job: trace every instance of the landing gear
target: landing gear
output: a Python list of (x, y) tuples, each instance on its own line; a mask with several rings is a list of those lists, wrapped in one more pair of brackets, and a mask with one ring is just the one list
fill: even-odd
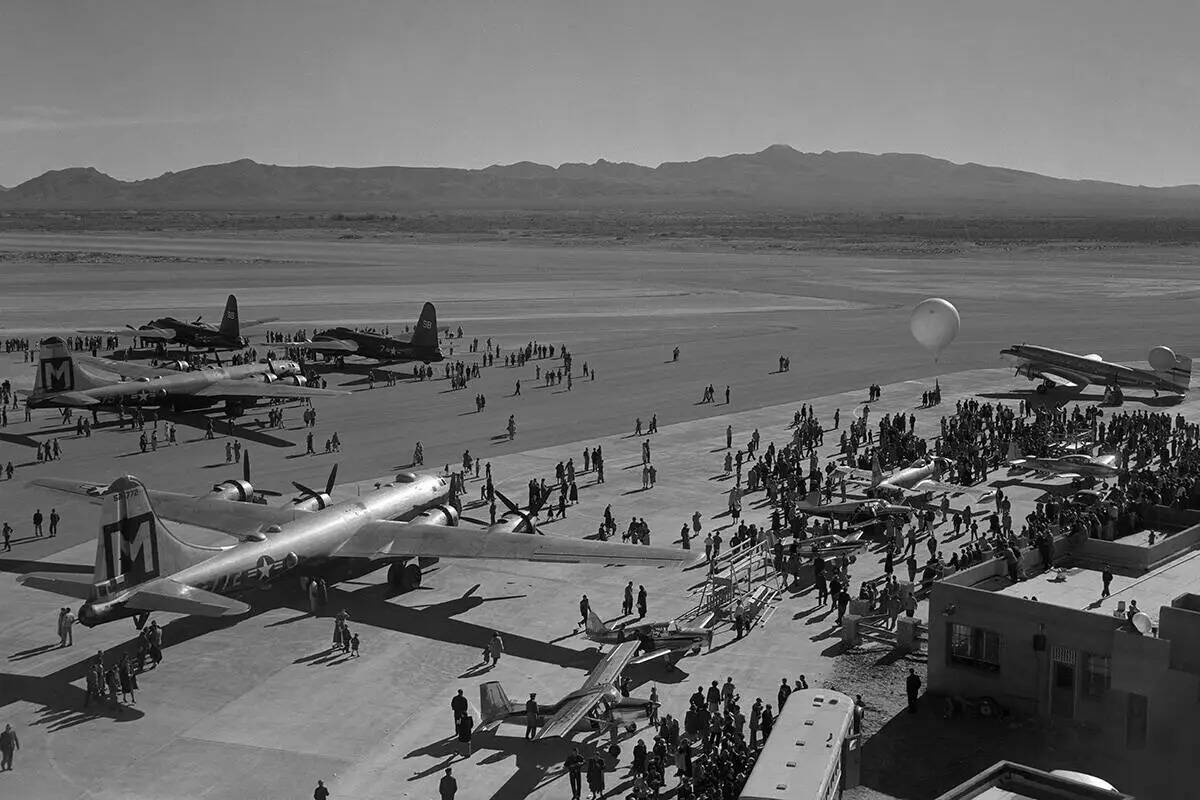
[(415, 590), (421, 586), (422, 576), (422, 570), (419, 563), (410, 562), (406, 563), (396, 563), (391, 565), (388, 570), (388, 583), (403, 592)]

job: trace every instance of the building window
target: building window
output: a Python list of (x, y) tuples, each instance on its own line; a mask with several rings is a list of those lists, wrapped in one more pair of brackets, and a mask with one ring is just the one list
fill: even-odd
[(1087, 695), (1093, 697), (1103, 696), (1111, 687), (1111, 656), (1094, 654), (1086, 654), (1086, 665), (1084, 690)]
[(949, 662), (989, 671), (999, 671), (1000, 663), (1000, 636), (997, 632), (951, 622), (949, 636), (950, 641)]

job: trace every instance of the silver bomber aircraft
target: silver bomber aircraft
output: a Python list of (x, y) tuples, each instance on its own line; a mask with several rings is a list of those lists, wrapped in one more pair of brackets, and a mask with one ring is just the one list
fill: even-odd
[(262, 398), (287, 399), (346, 396), (349, 392), (308, 387), (298, 365), (291, 361), (281, 360), (227, 367), (207, 367), (184, 371), (158, 368), (70, 353), (62, 339), (51, 336), (42, 342), (33, 391), (26, 397), (30, 408), (50, 407), (107, 408), (119, 406), (157, 406), (179, 411), (203, 408), (225, 401), (225, 414), (234, 418)]
[[(290, 576), (299, 579), (311, 594), (317, 577), (331, 583), (355, 579), (387, 565), (389, 583), (412, 589), (421, 582), (421, 562), (440, 558), (493, 559), (661, 566), (680, 566), (689, 559), (686, 551), (555, 536), (454, 528), (459, 513), (446, 503), (450, 489), (444, 478), (403, 473), (395, 481), (338, 503), (303, 487), (306, 496), (288, 507), (270, 507), (233, 499), (247, 488), (220, 484), (206, 497), (150, 491), (135, 477), (120, 477), (102, 491), (94, 484), (42, 478), (37, 485), (101, 497), (102, 515), (93, 576), (33, 572), (19, 579), (24, 585), (85, 600), (77, 618), (88, 627), (131, 616), (141, 626), (152, 611), (210, 616), (244, 615), (250, 606), (232, 597)], [(163, 519), (240, 536), (243, 541), (225, 546), (202, 546), (179, 539)]]
[(1159, 391), (1182, 396), (1189, 391), (1193, 359), (1176, 353), (1166, 346), (1156, 346), (1147, 353), (1151, 370), (1141, 369), (1106, 361), (1098, 354), (1079, 355), (1036, 345), (1020, 344), (1001, 350), (1001, 357), (1015, 366), (1017, 375), (1033, 379), (1041, 377), (1044, 383), (1037, 388), (1043, 394), (1053, 385), (1082, 389), (1089, 384), (1152, 389), (1157, 398)]

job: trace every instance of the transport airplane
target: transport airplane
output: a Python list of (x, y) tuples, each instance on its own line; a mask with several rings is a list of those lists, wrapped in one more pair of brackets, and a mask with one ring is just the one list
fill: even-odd
[(1016, 375), (1033, 380), (1040, 377), (1045, 381), (1037, 390), (1044, 394), (1052, 384), (1079, 389), (1091, 384), (1152, 389), (1156, 397), (1160, 391), (1181, 396), (1189, 391), (1192, 365), (1192, 359), (1175, 353), (1170, 348), (1159, 345), (1148, 352), (1150, 371), (1105, 361), (1097, 354), (1079, 355), (1036, 345), (1020, 344), (1001, 350), (1001, 357), (1016, 366)]
[(209, 366), (181, 371), (114, 361), (80, 354), (72, 355), (61, 338), (49, 336), (41, 345), (34, 388), (27, 398), (29, 407), (114, 408), (120, 406), (157, 406), (179, 411), (206, 408), (224, 400), (226, 416), (239, 417), (247, 406), (254, 406), (259, 399), (300, 399), (318, 397), (346, 396), (350, 392), (309, 387), (296, 362), (279, 360), (228, 367)]
[(269, 318), (240, 322), (237, 300), (234, 294), (229, 294), (219, 327), (203, 322), (201, 316), (191, 323), (171, 317), (159, 318), (137, 328), (128, 325), (122, 329), (102, 329), (80, 330), (83, 334), (132, 335), (139, 339), (179, 345), (185, 348), (201, 350), (238, 350), (248, 346), (249, 340), (241, 334), (242, 329), (259, 326), (279, 319)]
[[(493, 559), (661, 566), (679, 566), (690, 560), (687, 551), (564, 537), (454, 528), (459, 512), (448, 503), (449, 485), (445, 478), (401, 473), (394, 482), (338, 503), (298, 485), (306, 495), (287, 507), (272, 507), (231, 499), (246, 493), (220, 484), (205, 497), (150, 491), (136, 477), (120, 477), (102, 491), (102, 514), (93, 575), (32, 573), (20, 577), (21, 584), (85, 600), (77, 616), (88, 627), (131, 616), (140, 627), (152, 611), (213, 616), (246, 614), (250, 606), (232, 597), (291, 576), (312, 594), (316, 577), (331, 583), (353, 580), (388, 565), (388, 581), (405, 589), (421, 585), (421, 561), (440, 558)], [(240, 542), (225, 546), (199, 546), (177, 537), (155, 508), (161, 504), (174, 522), (240, 535)], [(38, 485), (95, 496), (95, 484), (40, 478)]]
[(353, 355), (395, 363), (418, 361), (428, 364), (445, 360), (440, 350), (435, 306), (427, 301), (423, 307), (410, 340), (403, 340), (379, 334), (359, 331), (341, 326), (319, 332), (310, 340), (284, 342), (283, 346), (296, 348), (321, 353), (328, 358), (342, 358)]

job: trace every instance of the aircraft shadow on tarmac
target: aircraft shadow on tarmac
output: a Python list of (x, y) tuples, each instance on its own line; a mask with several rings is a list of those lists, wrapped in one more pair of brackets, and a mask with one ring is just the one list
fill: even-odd
[[(90, 565), (59, 563), (39, 560), (4, 558), (0, 560), (0, 572), (24, 575), (36, 571), (66, 572), (66, 573), (91, 575), (94, 571), (94, 567)], [(20, 541), (37, 540), (37, 537), (29, 537), (21, 540), (13, 540), (14, 545)]]
[[(1089, 394), (1067, 388), (1052, 390), (1042, 395), (1034, 390), (1013, 390), (1006, 392), (996, 392), (978, 393), (979, 397), (989, 399), (1025, 400), (1031, 407), (1060, 408), (1072, 401), (1102, 403), (1105, 395), (1093, 393)], [(1135, 403), (1152, 407), (1165, 407), (1177, 405), (1182, 402), (1183, 397), (1178, 395), (1168, 395), (1155, 397), (1125, 395), (1124, 399), (1125, 403)]]
[(5, 442), (16, 445), (27, 447), (35, 450), (41, 442), (28, 434), (0, 433), (0, 442)]

